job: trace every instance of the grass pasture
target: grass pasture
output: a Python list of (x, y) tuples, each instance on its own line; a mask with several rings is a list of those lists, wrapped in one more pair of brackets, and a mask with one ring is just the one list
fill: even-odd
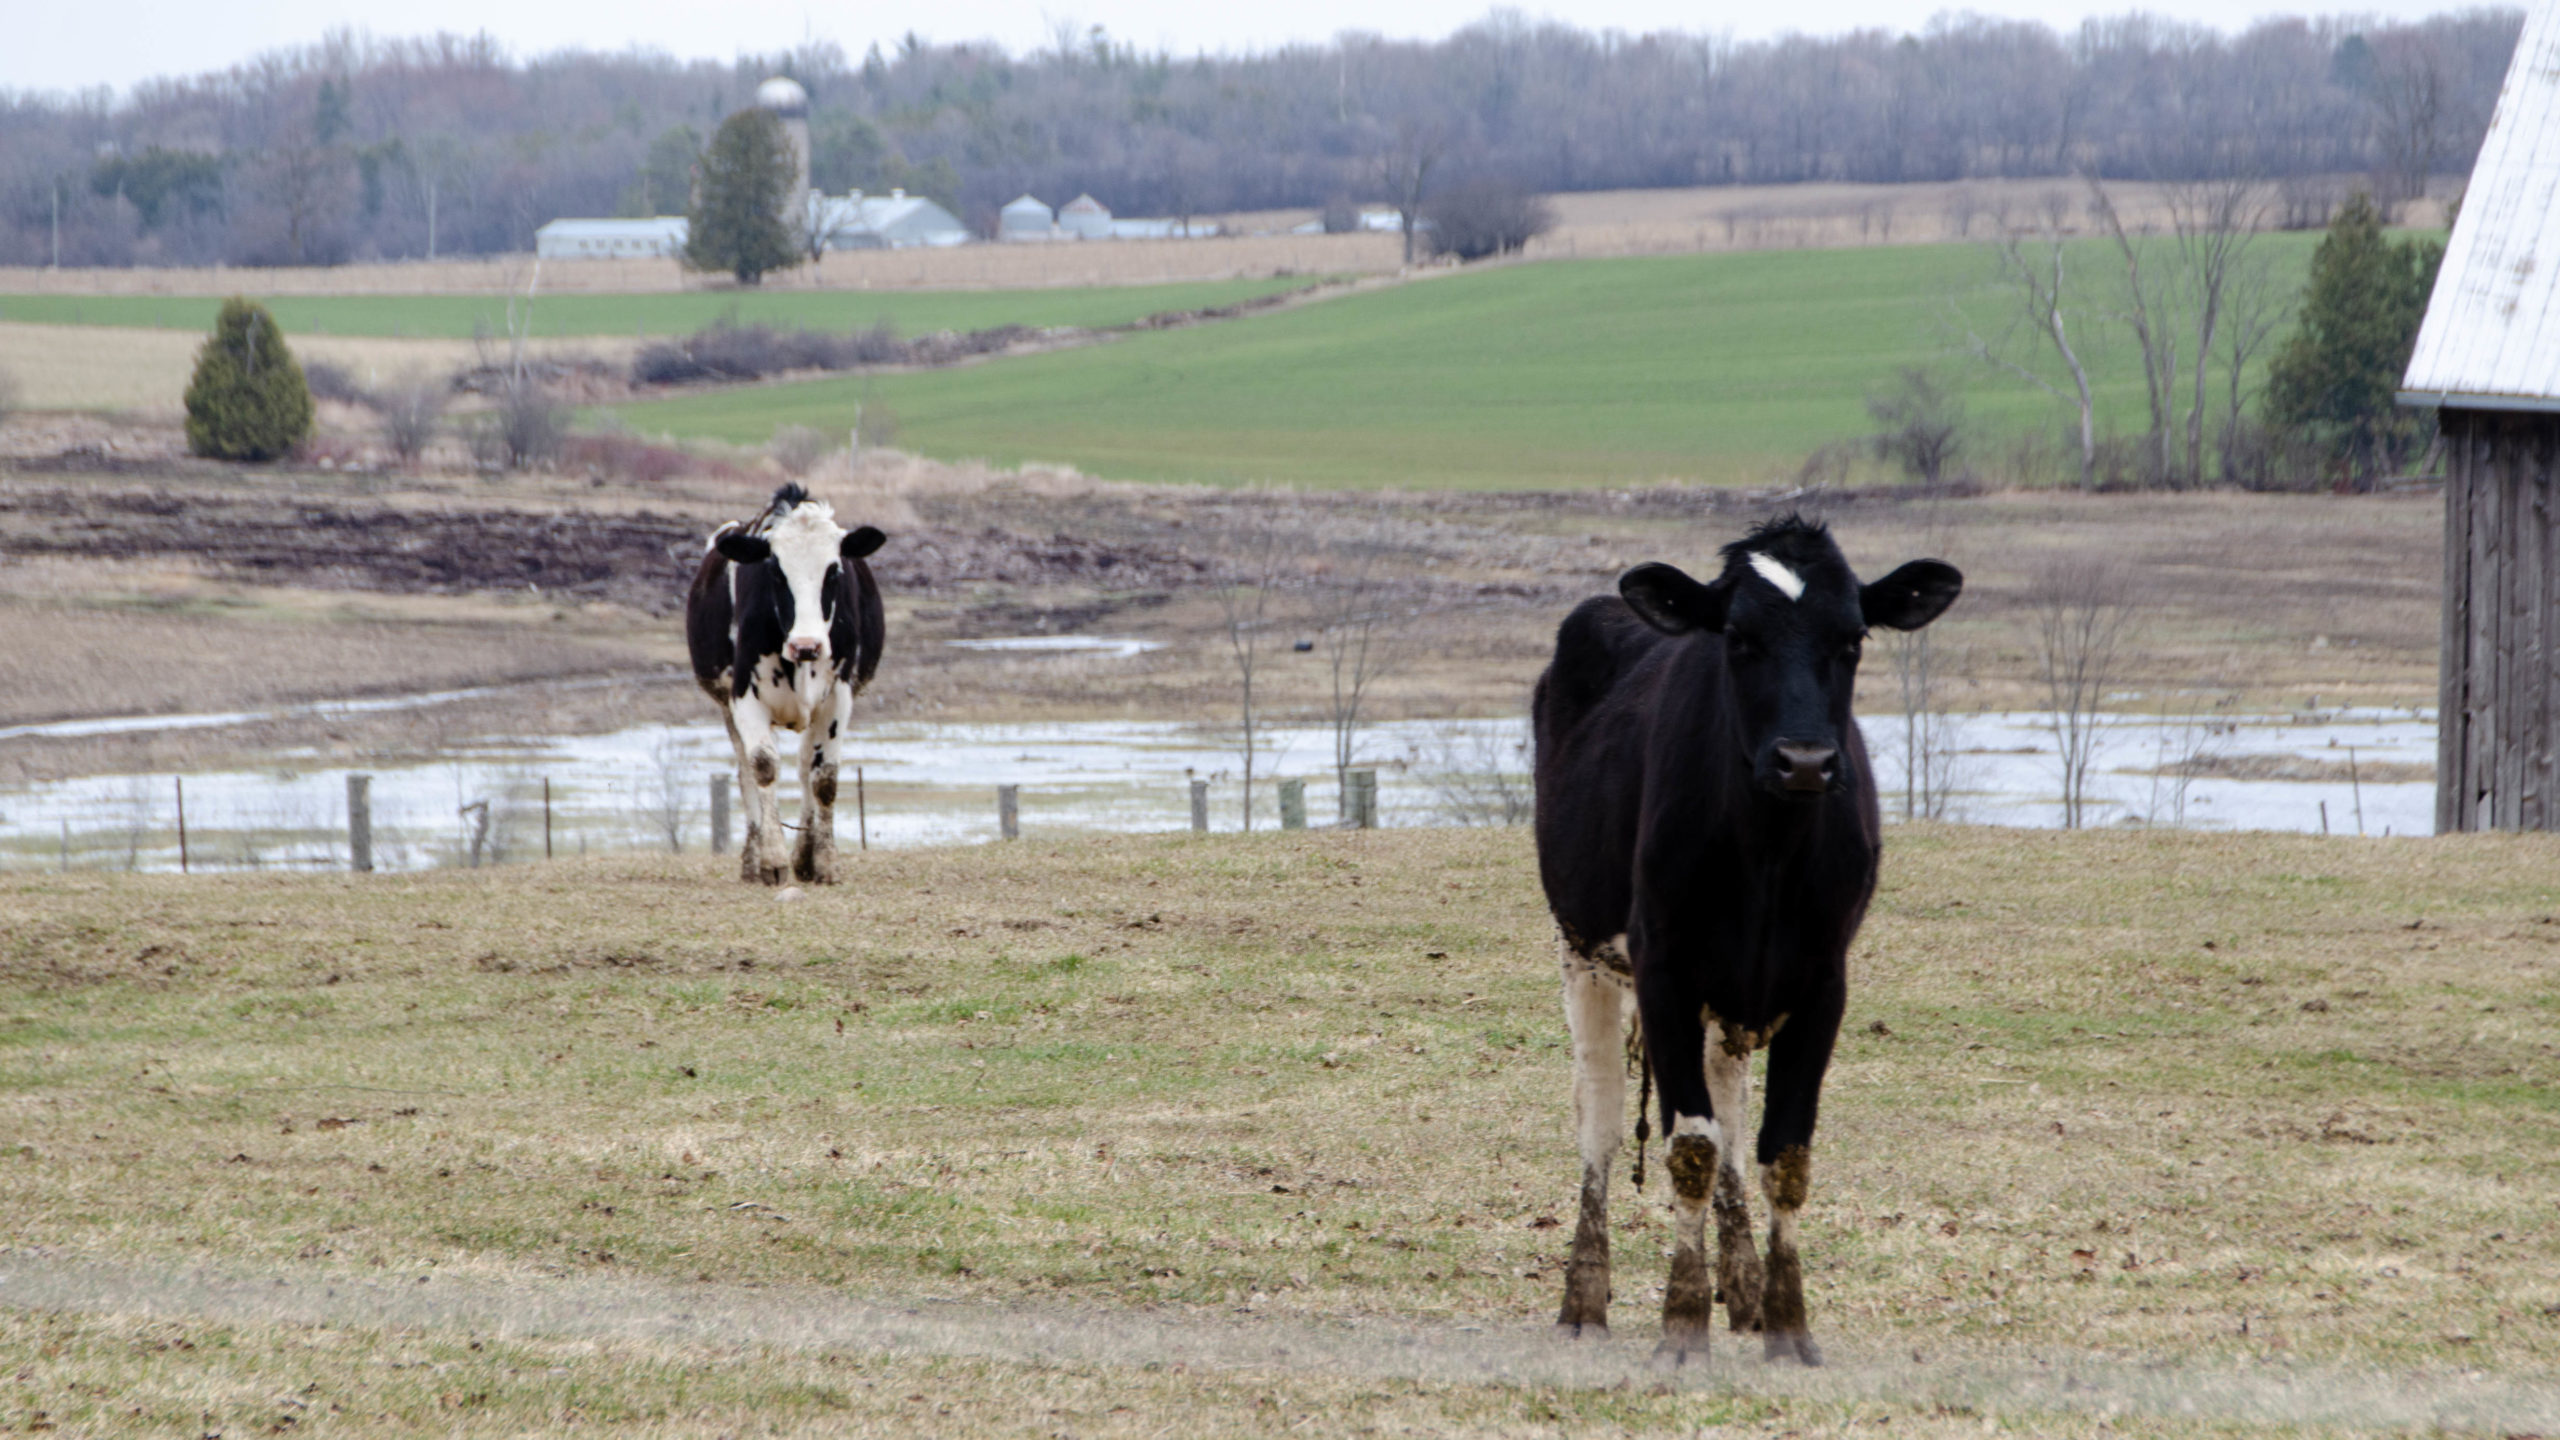
[[(1304, 287), (1304, 278), (1262, 278), (1152, 285), (1013, 290), (891, 292), (776, 288), (635, 294), (545, 293), (532, 305), (532, 333), (538, 338), (592, 337), (638, 339), (685, 335), (723, 319), (838, 332), (886, 322), (904, 335), (1008, 326), (1099, 328), (1128, 323), (1156, 313), (1215, 307)], [(261, 299), (296, 343), (311, 336), (465, 340), (506, 334), (508, 297), (484, 294), (395, 294), (387, 295), (283, 295)], [(0, 294), (0, 323), (180, 330), (201, 335), (211, 329), (221, 298), (159, 295)]]
[[(625, 860), (399, 877), (0, 876), (0, 1194), (20, 1269), (56, 1287), (0, 1291), (0, 1345), (24, 1358), (0, 1420), (88, 1433), (267, 1428), (359, 1434), (624, 1422), (638, 1431), (887, 1429), (946, 1434), (1356, 1433), (1814, 1432), (2261, 1433), (2459, 1418), (2514, 1433), (2546, 1425), (2560, 1352), (2554, 1225), (2555, 845), (2546, 836), (2383, 841), (1915, 828), (1895, 831), (1826, 1105), (1806, 1234), (1810, 1302), (1838, 1371), (1808, 1390), (1723, 1337), (1709, 1373), (1626, 1382), (1649, 1344), (1668, 1235), (1661, 1184), (1617, 1191), (1620, 1339), (1556, 1366), (1621, 1367), (1607, 1380), (1540, 1368), (1572, 1211), (1561, 1020), (1526, 834), (1516, 830), (1129, 838), (848, 855), (850, 884), (787, 901), (733, 884), (711, 860)], [(274, 1307), (167, 1286), (73, 1282), (152, 1273), (259, 1277)], [(1510, 1367), (1399, 1361), (1379, 1338), (1493, 1347)], [(1039, 1314), (1065, 1332), (1140, 1327), (1126, 1354), (1020, 1337)], [(828, 1331), (826, 1317), (860, 1304), (892, 1319)], [(882, 1340), (899, 1315), (946, 1339)], [(435, 1295), (405, 1310), (333, 1296)]]
[[(1958, 357), (1966, 321), (1996, 335), (2009, 319), (1986, 246), (1938, 245), (1561, 261), (1470, 270), (1224, 325), (1129, 337), (1112, 344), (961, 369), (756, 387), (628, 405), (620, 412), (640, 431), (759, 443), (783, 423), (838, 427), (863, 393), (896, 408), (902, 446), (943, 459), (1065, 463), (1106, 478), (1341, 487), (1546, 488), (1700, 480), (1722, 484), (1791, 474), (1812, 448), (1872, 432), (1864, 398), (1904, 366), (1938, 365), (1963, 381), (1977, 435), (1993, 437), (2059, 420), (2059, 404), (2027, 384)], [(2130, 423), (2144, 407), (2140, 361), (2129, 340), (2093, 325), (2080, 332), (2104, 413)], [(2318, 236), (2277, 234), (2256, 241), (2290, 286), (2305, 267)], [(2115, 261), (2100, 241), (2075, 242), (2077, 273), (2096, 277)]]

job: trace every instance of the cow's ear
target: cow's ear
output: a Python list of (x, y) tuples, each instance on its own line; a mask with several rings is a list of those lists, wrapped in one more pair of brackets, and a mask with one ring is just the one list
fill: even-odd
[(713, 547), (728, 560), (738, 564), (755, 564), (771, 556), (771, 544), (763, 538), (737, 530), (725, 530), (714, 537)]
[(1642, 621), (1662, 632), (1675, 635), (1697, 630), (1719, 632), (1723, 629), (1731, 586), (1723, 579), (1704, 585), (1672, 565), (1656, 562), (1637, 566), (1624, 574), (1619, 583), (1620, 595)]
[(1923, 628), (1944, 612), (1960, 596), (1963, 580), (1959, 570), (1941, 561), (1924, 559), (1907, 563), (1881, 579), (1862, 587), (1860, 596), (1863, 619), (1869, 625), (1907, 631)]
[(865, 525), (857, 528), (847, 534), (840, 544), (840, 556), (848, 560), (864, 558), (880, 549), (886, 539), (885, 533), (875, 527)]

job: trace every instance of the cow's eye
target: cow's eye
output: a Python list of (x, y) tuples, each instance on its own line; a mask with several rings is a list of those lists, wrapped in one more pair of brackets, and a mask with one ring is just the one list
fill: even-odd
[(1728, 638), (1727, 648), (1729, 656), (1736, 661), (1756, 661), (1765, 654), (1763, 647), (1751, 637), (1736, 635)]
[(1861, 658), (1862, 650), (1862, 643), (1856, 640), (1852, 640), (1843, 646), (1839, 652), (1839, 659), (1845, 663), (1854, 664)]

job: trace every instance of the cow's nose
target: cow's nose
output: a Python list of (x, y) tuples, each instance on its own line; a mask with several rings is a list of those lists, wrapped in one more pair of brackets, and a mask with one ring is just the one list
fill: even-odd
[(1784, 772), (1784, 788), (1792, 792), (1821, 792), (1828, 789), (1835, 773), (1838, 751), (1830, 746), (1783, 742), (1776, 746), (1776, 753)]
[(796, 662), (817, 660), (822, 654), (823, 642), (809, 638), (796, 638), (787, 642), (784, 648), (785, 657)]

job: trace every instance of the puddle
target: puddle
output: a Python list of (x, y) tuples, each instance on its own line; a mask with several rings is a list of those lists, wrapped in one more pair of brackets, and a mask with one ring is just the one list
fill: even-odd
[(952, 640), (944, 642), (948, 647), (974, 651), (1008, 653), (1087, 653), (1115, 659), (1131, 658), (1164, 647), (1164, 642), (1133, 638), (1061, 635)]
[[(1233, 737), (1180, 723), (1119, 721), (1024, 725), (871, 724), (850, 736), (845, 764), (861, 769), (862, 812), (849, 774), (838, 806), (840, 843), (892, 846), (991, 840), (998, 834), (994, 786), (1017, 784), (1025, 839), (1087, 831), (1170, 831), (1188, 827), (1190, 778), (1210, 780), (1213, 829), (1240, 826), (1241, 762)], [(699, 854), (708, 842), (708, 778), (732, 767), (725, 733), (709, 724), (639, 727), (607, 735), (472, 743), (431, 764), (371, 770), (377, 865), (391, 870), (457, 863), (468, 856), (476, 801), (490, 807), (483, 857), (504, 862), (542, 854), (545, 780), (554, 853), (669, 847)], [(2149, 823), (2199, 829), (2321, 831), (2369, 835), (2431, 833), (2432, 781), (2360, 782), (2367, 766), (2418, 775), (2434, 761), (2435, 723), (2426, 711), (2349, 711), (2195, 721), (2123, 716), (2106, 722), (2091, 782), (2090, 824)], [(1379, 816), (1391, 827), (1526, 819), (1526, 724), (1514, 718), (1385, 722), (1362, 731), (1361, 764), (1379, 770)], [(311, 764), (186, 776), (190, 860), (206, 869), (343, 865), (346, 766)], [(170, 777), (96, 776), (0, 790), (0, 865), (177, 868), (175, 791)], [(1954, 755), (1944, 819), (2043, 828), (2061, 823), (2053, 737), (2038, 714), (1952, 716)], [(1324, 825), (1338, 813), (1328, 729), (1277, 726), (1256, 763), (1255, 826), (1277, 827), (1276, 776), (1305, 778), (1309, 819)], [(1888, 817), (1899, 816), (1903, 790), (1899, 717), (1866, 716)], [(2213, 772), (2180, 780), (2181, 759)], [(341, 703), (390, 709), (390, 700)]]

